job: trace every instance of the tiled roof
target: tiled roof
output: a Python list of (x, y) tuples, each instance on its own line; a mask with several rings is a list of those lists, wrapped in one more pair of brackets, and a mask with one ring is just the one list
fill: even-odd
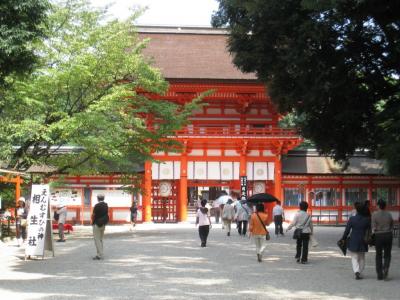
[(352, 156), (349, 160), (349, 165), (344, 171), (341, 165), (335, 162), (332, 158), (324, 156), (320, 156), (314, 151), (293, 151), (282, 158), (282, 172), (286, 174), (344, 174), (367, 175), (384, 175), (384, 163), (383, 161), (370, 158), (365, 155), (360, 154)]
[(189, 28), (167, 27), (139, 27), (138, 30), (140, 38), (151, 38), (147, 47), (143, 52), (145, 56), (152, 60), (154, 65), (162, 71), (164, 77), (168, 79), (197, 79), (232, 80), (256, 80), (255, 73), (242, 73), (232, 62), (232, 57), (227, 49), (227, 41), (228, 35), (225, 30), (209, 28)]

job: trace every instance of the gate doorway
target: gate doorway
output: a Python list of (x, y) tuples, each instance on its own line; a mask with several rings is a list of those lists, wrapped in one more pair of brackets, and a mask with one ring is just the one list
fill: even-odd
[(213, 201), (217, 199), (222, 189), (221, 187), (209, 186), (211, 187), (205, 186), (196, 186), (194, 187), (188, 187), (188, 209), (193, 208), (197, 208), (199, 199), (203, 199), (207, 200), (208, 203), (212, 204)]
[(160, 187), (160, 181), (153, 181), (152, 188), (152, 219), (154, 223), (177, 223), (177, 206), (179, 194), (178, 195), (179, 188), (179, 184), (178, 186), (179, 181), (170, 181), (170, 195), (165, 197), (161, 196)]
[(197, 209), (199, 202), (198, 204), (199, 199), (205, 199), (212, 206), (214, 201), (219, 197), (221, 191), (224, 190), (229, 194), (232, 189), (232, 185), (231, 182), (203, 180), (203, 181), (195, 180), (197, 181), (189, 181), (188, 184), (188, 211), (192, 211)]

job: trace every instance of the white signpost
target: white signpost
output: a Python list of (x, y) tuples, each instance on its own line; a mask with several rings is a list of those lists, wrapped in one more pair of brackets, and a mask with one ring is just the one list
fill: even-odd
[(41, 256), (44, 258), (45, 249), (52, 251), (54, 257), (54, 252), (52, 232), (52, 228), (49, 203), (49, 185), (32, 185), (32, 190), (31, 194), (30, 207), (28, 215), (27, 224), (28, 228), (27, 243), (25, 250), (25, 258), (32, 256)]

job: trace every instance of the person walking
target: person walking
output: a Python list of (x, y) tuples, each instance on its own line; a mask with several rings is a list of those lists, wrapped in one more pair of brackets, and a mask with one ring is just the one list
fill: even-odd
[(307, 212), (308, 207), (308, 203), (302, 200), (299, 205), (299, 211), (295, 215), (291, 223), (288, 227), (286, 231), (290, 230), (294, 227), (301, 230), (301, 234), (296, 240), (296, 253), (295, 258), (298, 263), (307, 264), (308, 262), (308, 251), (309, 247), (310, 235), (313, 234), (313, 229), (312, 218)]
[(135, 226), (136, 226), (137, 214), (137, 210), (138, 212), (136, 201), (133, 200), (130, 209), (130, 214), (131, 228), (132, 231)]
[(236, 206), (236, 212), (237, 228), (239, 235), (246, 236), (248, 224), (251, 214), (251, 210), (246, 203), (241, 203), (238, 199)]
[(266, 246), (266, 235), (268, 232), (265, 226), (268, 226), (268, 215), (264, 211), (264, 205), (261, 203), (256, 203), (256, 211), (251, 216), (249, 224), (249, 228), (250, 234), (254, 241), (255, 242), (257, 258), (258, 262), (262, 262), (262, 256)]
[(56, 212), (58, 215), (58, 231), (59, 239), (56, 241), (59, 242), (65, 242), (64, 225), (66, 221), (67, 215), (67, 208), (63, 203), (59, 203), (57, 206), (57, 208)]
[[(359, 203), (355, 203), (356, 214), (355, 216), (351, 216), (347, 223), (343, 236), (341, 240), (346, 241), (347, 247), (350, 253), (352, 264), (353, 271), (355, 275), (355, 279), (358, 280), (362, 279), (362, 273), (364, 269), (365, 265), (365, 253), (368, 252), (368, 246), (365, 240), (365, 236), (367, 231), (371, 229), (371, 222), (369, 217), (365, 215), (365, 207)], [(350, 234), (350, 238), (347, 242), (347, 238)]]
[(201, 242), (201, 247), (206, 247), (209, 231), (211, 227), (211, 222), (209, 214), (209, 210), (206, 206), (207, 202), (207, 200), (203, 199), (200, 204), (201, 204), (201, 207), (197, 210), (196, 215), (196, 226), (199, 225), (198, 232), (199, 230), (199, 235)]
[(272, 212), (273, 214), (274, 221), (275, 227), (275, 235), (278, 236), (278, 234), (284, 235), (283, 230), (283, 225), (282, 227), (284, 216), (284, 211), (279, 200), (277, 200)]
[[(220, 216), (222, 218), (222, 216), (221, 215), (225, 204), (230, 198), (228, 195), (227, 191), (223, 190), (221, 190), (221, 191), (218, 198), (214, 201), (214, 205), (216, 214), (216, 224), (217, 222), (218, 224)], [(222, 219), (222, 228), (223, 230), (224, 228), (224, 223)], [(217, 219), (217, 215), (218, 217), (218, 222)]]
[(224, 225), (225, 228), (227, 232), (227, 236), (230, 236), (231, 228), (231, 224), (234, 219), (235, 215), (235, 210), (234, 208), (232, 199), (229, 199), (224, 206), (222, 212), (222, 218)]
[(102, 194), (98, 194), (97, 197), (98, 203), (94, 206), (93, 210), (92, 219), (93, 231), (93, 235), (97, 253), (93, 258), (93, 260), (98, 260), (103, 259), (104, 254), (103, 249), (103, 239), (104, 235), (105, 227), (109, 220), (108, 211), (108, 205), (104, 202), (105, 196)]
[(382, 198), (377, 202), (379, 209), (372, 214), (372, 230), (375, 236), (376, 259), (375, 260), (376, 264), (377, 280), (383, 280), (381, 279), (387, 280), (390, 265), (391, 257), (392, 244), (393, 234), (393, 219), (391, 213), (386, 211), (386, 203)]
[(218, 201), (217, 200), (217, 199), (213, 201), (213, 212), (215, 219), (215, 223), (218, 224), (219, 222), (221, 212), (220, 209), (220, 205)]
[(27, 221), (28, 211), (26, 207), (25, 197), (21, 197), (18, 199), (18, 203), (15, 212), (16, 235), (18, 246), (18, 247), (22, 245), (26, 240), (27, 236)]

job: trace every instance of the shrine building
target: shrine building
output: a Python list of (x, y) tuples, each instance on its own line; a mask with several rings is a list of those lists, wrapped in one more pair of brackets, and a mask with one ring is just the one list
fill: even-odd
[[(190, 117), (189, 124), (170, 137), (182, 143), (184, 152), (159, 152), (152, 154), (156, 161), (147, 161), (144, 165), (143, 195), (132, 196), (121, 191), (118, 176), (77, 177), (65, 179), (66, 185), (60, 191), (53, 191), (53, 197), (57, 197), (56, 192), (63, 193), (76, 202), (69, 205), (69, 217), (83, 223), (89, 220), (95, 197), (100, 192), (106, 194), (106, 201), (110, 207), (112, 223), (126, 223), (131, 200), (136, 196), (139, 206), (139, 220), (146, 222), (177, 222), (188, 221), (188, 211), (195, 207), (198, 196), (214, 201), (220, 190), (239, 191), (241, 187), (240, 178), (246, 175), (248, 195), (264, 192), (272, 194), (281, 199), (288, 221), (298, 209), (298, 202), (303, 200), (308, 202), (315, 222), (337, 224), (346, 222), (355, 201), (370, 200), (372, 209), (376, 208), (376, 200), (382, 198), (388, 200), (388, 210), (392, 212), (395, 219), (399, 219), (400, 201), (400, 179), (384, 175), (383, 163), (358, 154), (351, 158), (349, 168), (344, 170), (331, 159), (319, 156), (317, 152), (310, 150), (295, 150), (302, 142), (302, 138), (293, 129), (283, 129), (278, 126), (280, 116), (268, 95), (268, 91), (264, 84), (258, 81), (255, 74), (243, 73), (234, 66), (227, 48), (227, 32), (220, 29), (207, 28), (161, 27), (146, 26), (138, 28), (140, 38), (149, 38), (148, 47), (143, 51), (155, 67), (159, 68), (170, 85), (166, 94), (162, 96), (142, 92), (155, 101), (166, 100), (181, 104), (190, 101), (206, 91), (213, 91), (202, 99), (205, 105)], [(152, 126), (151, 118), (147, 118), (147, 126)]]

